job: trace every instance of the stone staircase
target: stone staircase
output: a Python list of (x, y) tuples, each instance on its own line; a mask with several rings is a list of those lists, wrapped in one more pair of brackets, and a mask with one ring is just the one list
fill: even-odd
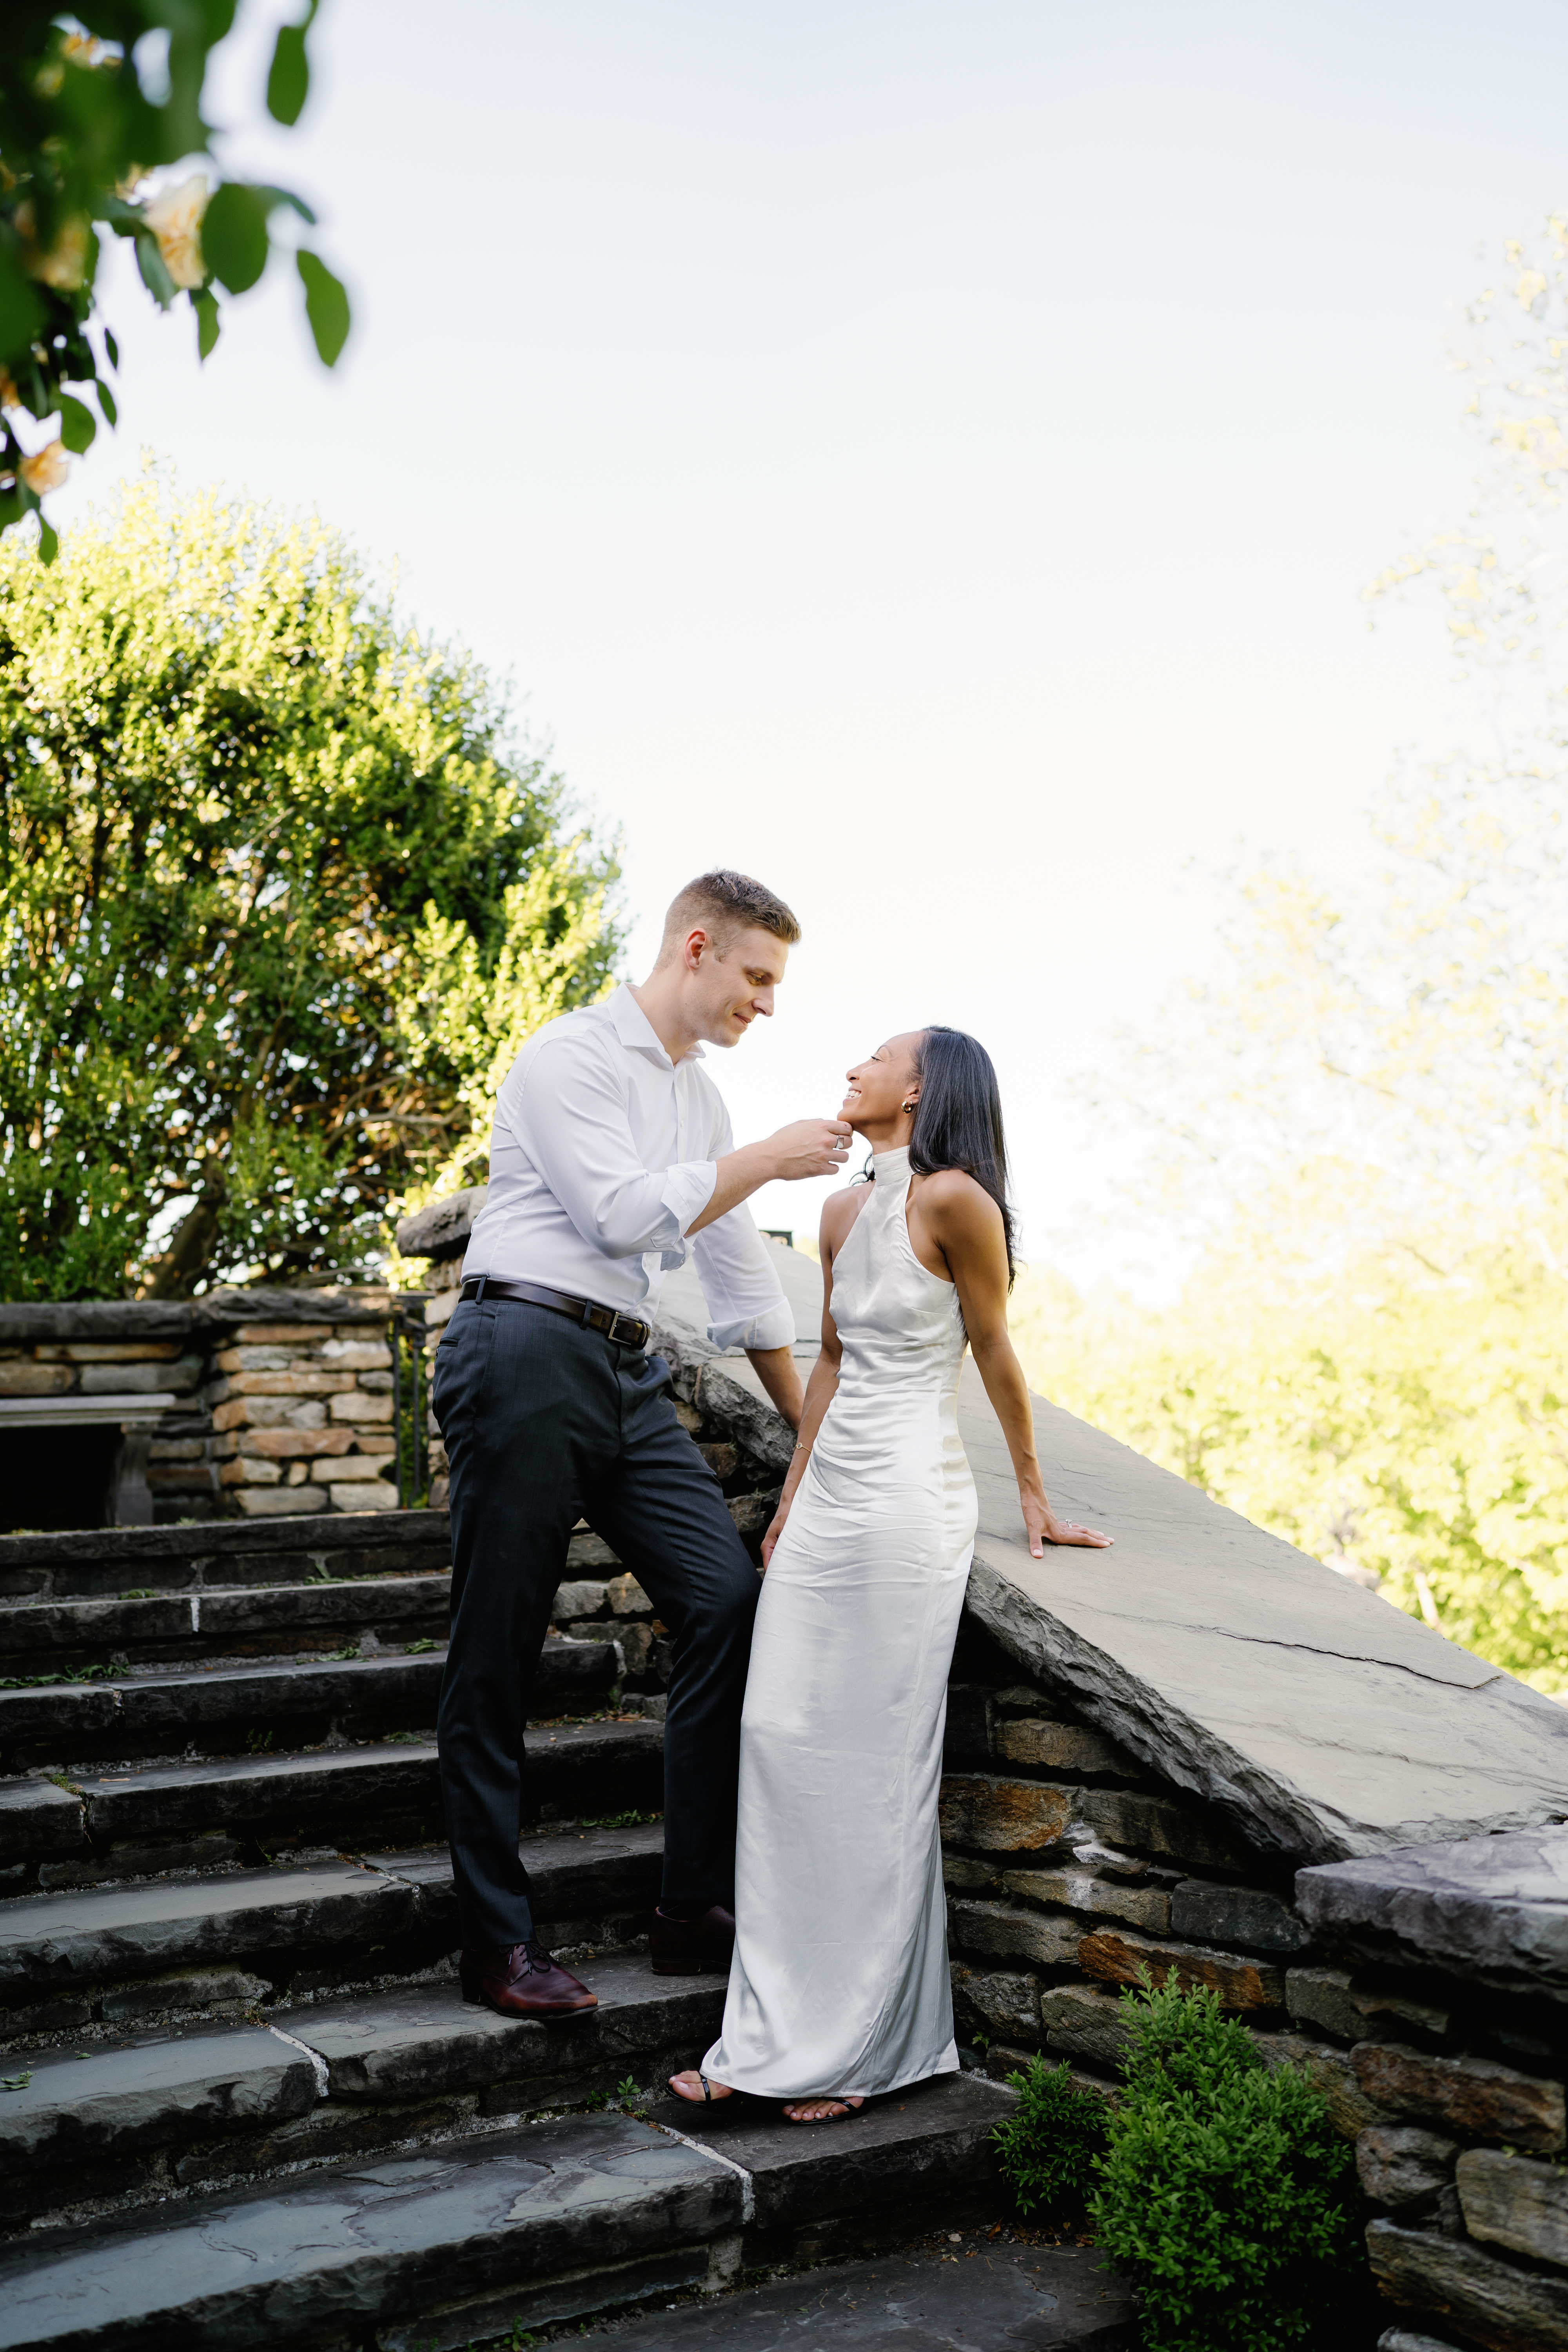
[(604, 1612), (636, 1601), (602, 1580), (617, 1563), (584, 1530), (542, 1656), (521, 1838), (553, 1944), (595, 1982), (599, 2010), (553, 2026), (507, 2021), (458, 2000), (453, 1885), (441, 1829), (434, 1729), (448, 1582), (443, 1513), (0, 1538), (0, 2347), (310, 2347), (316, 2352), (446, 2352), (735, 2277), (745, 2267), (858, 2248), (983, 2208), (994, 2178), (988, 2137), (1009, 2095), (973, 2074), (935, 2084), (825, 2131), (801, 2131), (758, 2106), (702, 2120), (662, 2094), (665, 2075), (700, 2054), (721, 2017), (721, 1978), (656, 1979), (643, 1936), (659, 1879), (662, 1700), (628, 1690), (662, 1633)]

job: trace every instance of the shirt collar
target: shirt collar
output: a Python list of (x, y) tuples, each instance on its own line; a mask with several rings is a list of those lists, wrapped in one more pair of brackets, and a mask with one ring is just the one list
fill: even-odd
[[(628, 986), (622, 982), (605, 1002), (607, 1016), (621, 1040), (628, 1048), (654, 1055), (665, 1067), (675, 1067), (653, 1027)], [(704, 1058), (700, 1045), (693, 1045), (682, 1058), (683, 1062)]]

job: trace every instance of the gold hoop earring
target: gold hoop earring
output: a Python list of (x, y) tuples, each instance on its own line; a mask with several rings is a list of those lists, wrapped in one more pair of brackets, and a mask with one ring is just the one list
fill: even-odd
[(916, 1107), (914, 1103), (907, 1101), (901, 1105), (902, 1111), (907, 1114), (913, 1112)]

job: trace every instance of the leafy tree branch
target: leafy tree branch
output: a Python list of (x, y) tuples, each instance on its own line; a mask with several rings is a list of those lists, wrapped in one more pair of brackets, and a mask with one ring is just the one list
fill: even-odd
[[(237, 0), (86, 0), (67, 18), (47, 0), (9, 0), (0, 14), (0, 532), (37, 513), (40, 553), (51, 561), (58, 544), (42, 503), (95, 437), (99, 415), (112, 427), (118, 413), (109, 374), (120, 365), (114, 335), (100, 314), (95, 288), (102, 231), (132, 242), (142, 283), (164, 310), (184, 296), (195, 314), (199, 355), (205, 359), (219, 339), (222, 293), (240, 295), (259, 280), (275, 245), (279, 215), (315, 225), (310, 208), (291, 190), (225, 177), (212, 152), (216, 132), (201, 113), (210, 53), (234, 26)], [(339, 280), (308, 245), (293, 252), (315, 347), (326, 365), (335, 364), (350, 331), (349, 300)], [(303, 18), (279, 30), (267, 85), (266, 106), (274, 121), (291, 127), (303, 110), (310, 80), (306, 42), (320, 0), (307, 0)]]

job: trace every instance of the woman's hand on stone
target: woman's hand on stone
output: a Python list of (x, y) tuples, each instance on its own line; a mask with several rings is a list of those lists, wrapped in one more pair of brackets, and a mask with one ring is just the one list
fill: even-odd
[(1100, 1549), (1111, 1547), (1113, 1539), (1100, 1531), (1058, 1517), (1042, 1493), (1021, 1492), (1021, 1504), (1031, 1555), (1041, 1559), (1047, 1542), (1056, 1546)]

